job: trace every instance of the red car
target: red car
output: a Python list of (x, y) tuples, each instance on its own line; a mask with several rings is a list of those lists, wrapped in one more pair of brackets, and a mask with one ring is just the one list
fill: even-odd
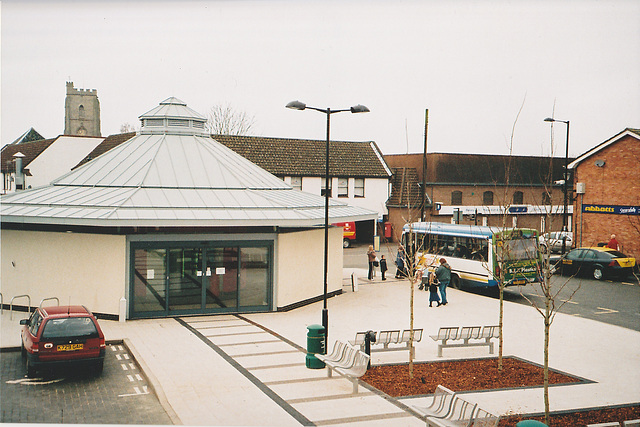
[(104, 335), (94, 315), (85, 306), (53, 306), (37, 308), (28, 320), (24, 319), (19, 322), (23, 327), (21, 332), (22, 342), (22, 354), (26, 359), (27, 376), (34, 376), (37, 370), (43, 367), (71, 364), (88, 364), (94, 366), (98, 374), (102, 372), (105, 353), (105, 340)]

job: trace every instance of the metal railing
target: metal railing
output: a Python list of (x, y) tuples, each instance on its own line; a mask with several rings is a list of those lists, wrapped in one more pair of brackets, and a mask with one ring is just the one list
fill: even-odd
[(10, 320), (12, 320), (13, 312), (13, 301), (18, 298), (22, 298), (26, 297), (28, 299), (28, 303), (27, 310), (30, 314), (31, 300), (31, 299), (29, 295), (25, 294), (26, 295), (21, 295), (15, 296), (11, 299), (10, 304), (10, 313), (11, 315)]
[(56, 297), (50, 297), (42, 299), (39, 305), (40, 308), (42, 308), (42, 305), (44, 301), (54, 300), (56, 301), (58, 306), (60, 305), (59, 299)]

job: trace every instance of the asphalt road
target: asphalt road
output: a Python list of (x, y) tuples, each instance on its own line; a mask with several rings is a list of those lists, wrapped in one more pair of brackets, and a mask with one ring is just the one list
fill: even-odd
[(121, 344), (109, 344), (107, 348), (103, 373), (98, 377), (89, 369), (57, 369), (47, 373), (39, 374), (37, 378), (27, 378), (25, 364), (19, 351), (3, 351), (0, 355), (0, 419), (0, 423), (97, 424), (145, 424), (162, 425), (171, 424), (171, 420), (148, 387), (146, 379), (125, 346)]
[[(552, 277), (552, 288), (556, 294), (559, 290), (556, 300), (556, 307), (560, 307), (559, 312), (575, 316), (579, 316), (635, 330), (640, 332), (640, 282), (637, 277), (629, 276), (625, 281), (614, 281), (608, 280), (598, 281), (586, 278), (557, 276)], [(532, 285), (508, 287), (505, 291), (505, 300), (522, 304), (530, 305), (530, 299), (540, 307), (544, 307), (544, 300), (540, 295), (539, 285)], [(368, 268), (366, 252), (369, 245), (358, 245), (343, 250), (343, 267), (348, 268)], [(393, 263), (397, 249), (397, 244), (381, 245), (380, 254), (384, 254), (388, 261), (390, 273), (395, 273), (395, 267)], [(490, 292), (480, 290), (472, 292), (497, 298), (496, 292)]]

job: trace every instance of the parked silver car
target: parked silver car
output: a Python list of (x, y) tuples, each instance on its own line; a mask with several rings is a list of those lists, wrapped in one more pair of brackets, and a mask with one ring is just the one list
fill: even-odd
[(541, 251), (546, 252), (550, 248), (552, 252), (561, 252), (562, 248), (563, 240), (563, 236), (566, 236), (566, 250), (567, 252), (574, 247), (573, 236), (573, 232), (564, 232), (560, 231), (556, 232), (545, 233), (539, 237), (539, 244)]

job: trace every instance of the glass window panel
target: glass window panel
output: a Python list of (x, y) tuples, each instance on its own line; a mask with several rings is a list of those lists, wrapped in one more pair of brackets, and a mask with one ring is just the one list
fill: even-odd
[(338, 178), (338, 197), (348, 197), (348, 178)]
[(493, 205), (493, 203), (494, 195), (492, 191), (485, 191), (483, 194), (483, 205)]
[(240, 278), (240, 307), (269, 307), (269, 301), (269, 248), (265, 247), (246, 247), (240, 249), (240, 259), (241, 263)]
[(523, 193), (522, 191), (515, 191), (513, 195), (513, 203), (516, 204), (521, 204), (525, 203), (522, 201), (524, 200)]
[(163, 249), (135, 249), (134, 255), (133, 311), (136, 313), (143, 312), (165, 311), (166, 298), (165, 279), (166, 275), (165, 264), (166, 251)]
[(462, 192), (460, 191), (453, 191), (451, 194), (451, 204), (457, 206), (462, 205)]
[(365, 195), (365, 185), (364, 178), (355, 178), (354, 181), (354, 196), (357, 197), (364, 197)]
[(302, 191), (302, 177), (291, 177), (291, 185), (294, 189)]

